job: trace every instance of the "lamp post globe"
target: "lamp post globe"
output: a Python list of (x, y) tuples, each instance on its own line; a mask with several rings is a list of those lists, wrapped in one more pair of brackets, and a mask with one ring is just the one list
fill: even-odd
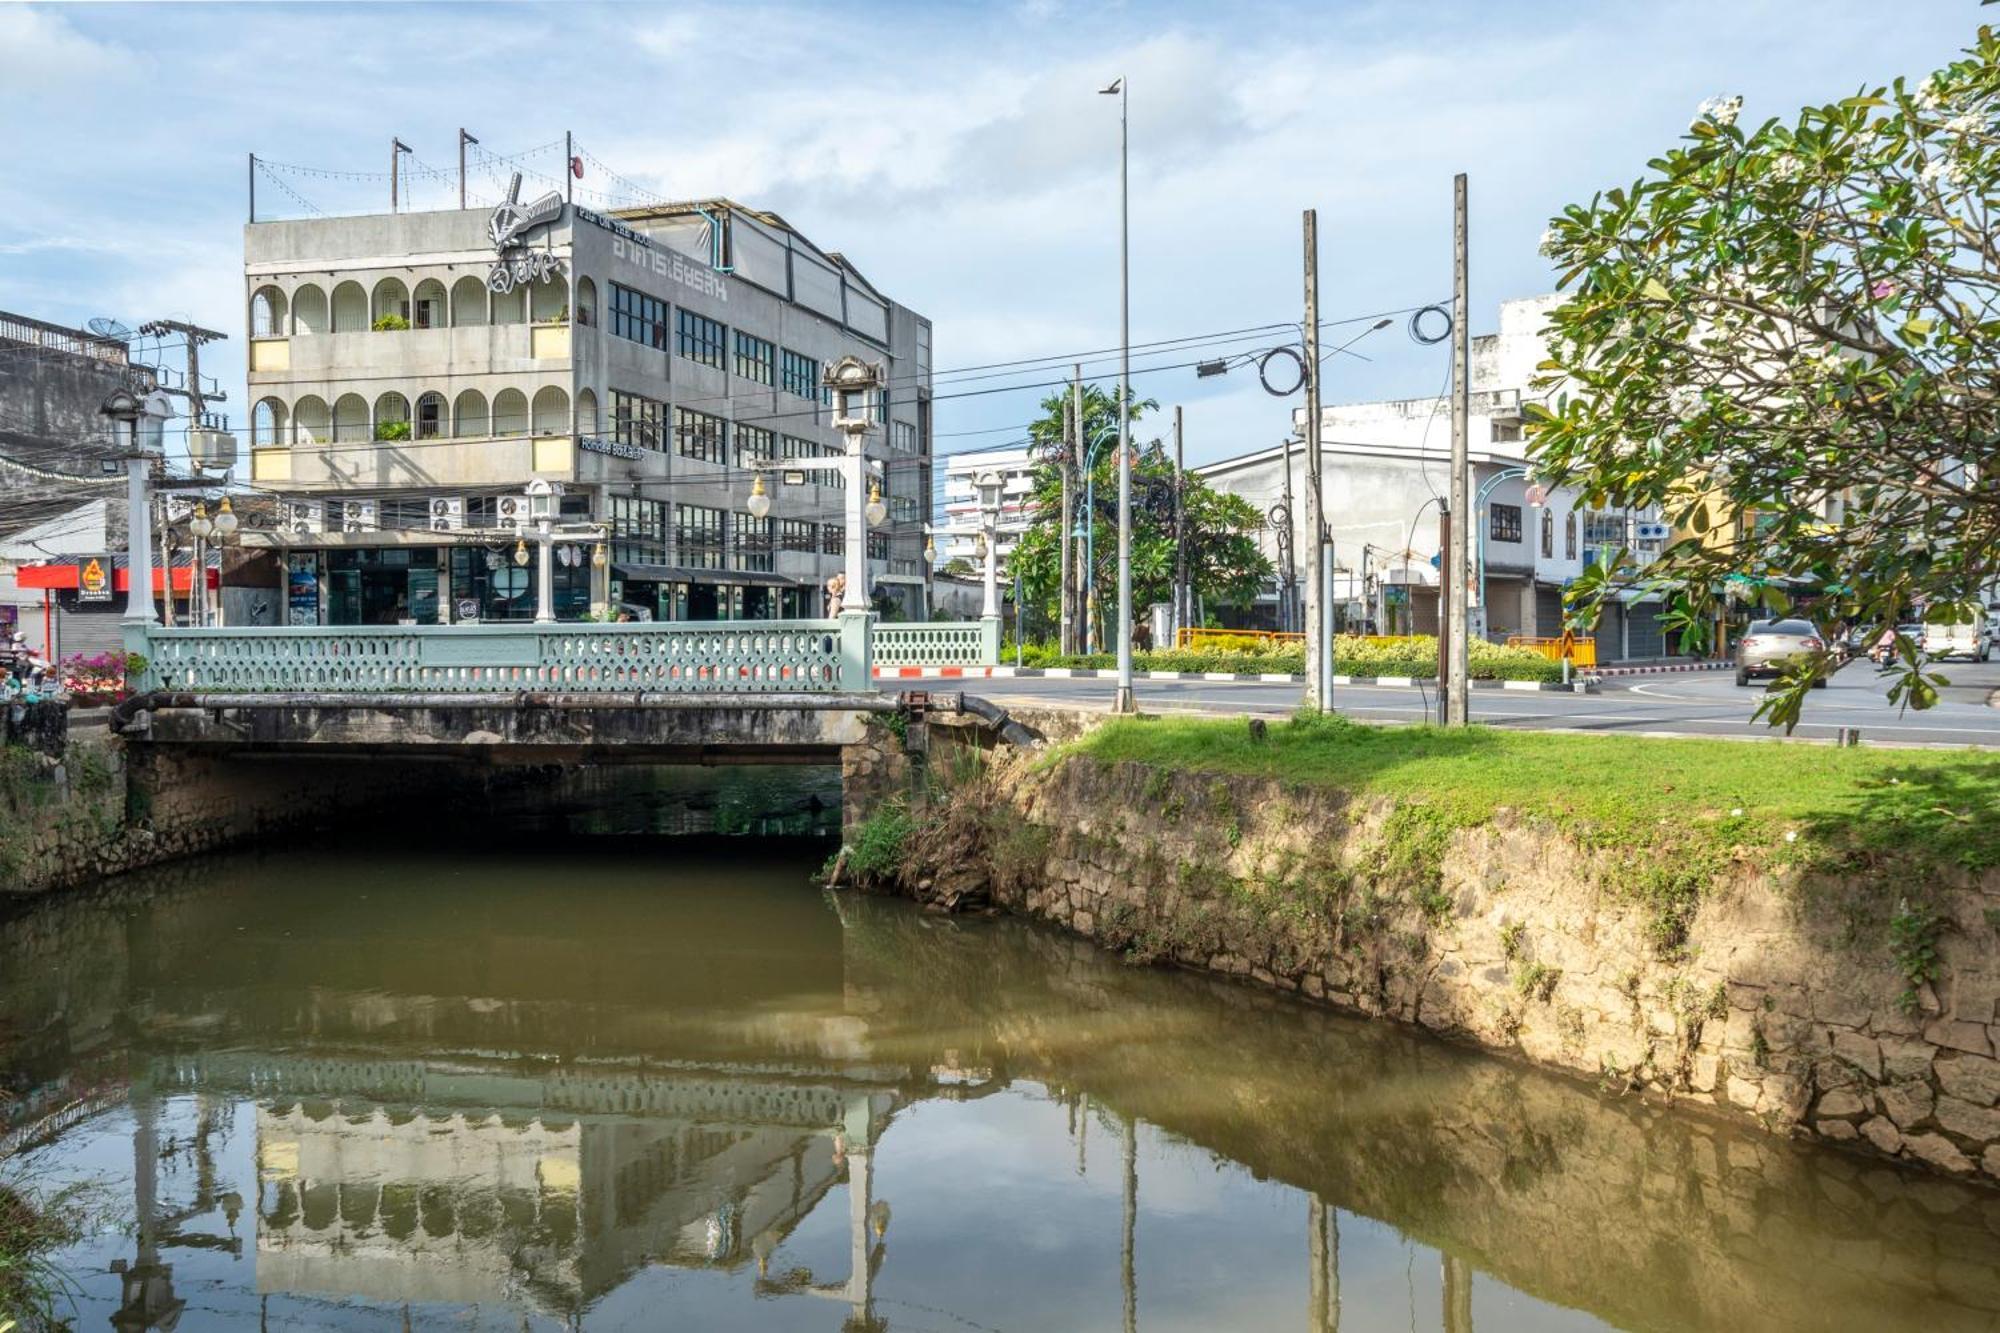
[(239, 518), (234, 512), (229, 498), (225, 495), (219, 500), (217, 513), (213, 520), (213, 529), (218, 540), (227, 541), (236, 533), (240, 525)]
[(753, 518), (761, 520), (769, 515), (771, 508), (771, 499), (767, 492), (763, 476), (759, 474), (753, 477), (751, 492), (746, 502), (746, 508)]
[(198, 501), (188, 524), (191, 533), (197, 540), (207, 540), (215, 528), (207, 513), (205, 503)]
[(880, 526), (885, 520), (887, 511), (883, 501), (879, 482), (871, 482), (868, 501), (865, 510), (865, 516), (869, 526)]

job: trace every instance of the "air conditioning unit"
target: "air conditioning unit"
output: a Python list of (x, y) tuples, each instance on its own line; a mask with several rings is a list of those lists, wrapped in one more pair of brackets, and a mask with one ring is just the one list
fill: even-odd
[(495, 501), (496, 527), (511, 531), (520, 531), (527, 525), (530, 513), (529, 498), (524, 495), (505, 495)]
[(464, 499), (460, 496), (437, 496), (431, 498), (428, 505), (428, 527), (434, 531), (449, 531), (464, 527)]
[(190, 429), (187, 443), (190, 462), (196, 469), (211, 470), (225, 470), (235, 466), (238, 459), (237, 441), (233, 433), (208, 429)]
[(340, 531), (348, 533), (377, 530), (377, 504), (373, 501), (350, 501), (340, 502)]
[(281, 533), (298, 536), (316, 535), (323, 531), (323, 508), (321, 502), (309, 500), (283, 500), (279, 506), (279, 529)]

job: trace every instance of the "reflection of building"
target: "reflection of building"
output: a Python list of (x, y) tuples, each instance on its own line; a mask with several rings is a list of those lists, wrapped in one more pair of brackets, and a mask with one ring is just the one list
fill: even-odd
[[(562, 485), (561, 519), (610, 533), (610, 595), (663, 620), (819, 615), (821, 586), (844, 563), (843, 495), (832, 472), (771, 474), (769, 518), (747, 513), (751, 466), (843, 453), (820, 382), (823, 367), (848, 354), (886, 367), (889, 386), (868, 451), (885, 465), (886, 524), (868, 534), (870, 579), (921, 614), (923, 497), (929, 496), (931, 324), (880, 294), (846, 258), (816, 246), (777, 215), (723, 200), (595, 214), (550, 195), (493, 209), (252, 223), (245, 231), (245, 278), (251, 328), (252, 480), (282, 495), (275, 531), (244, 539), (290, 553), (294, 624), (528, 619), (534, 614), (533, 561), (516, 564), (517, 510), (531, 481)], [(579, 618), (593, 598), (589, 539), (568, 543), (553, 578), (557, 617)]]

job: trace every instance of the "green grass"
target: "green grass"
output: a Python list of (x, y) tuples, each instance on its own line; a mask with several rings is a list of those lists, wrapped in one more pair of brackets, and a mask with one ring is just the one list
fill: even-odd
[(1817, 864), (1830, 868), (1952, 867), (1975, 871), (2000, 864), (2000, 754), (1970, 750), (1918, 752), (1711, 740), (1581, 736), (1481, 728), (1375, 727), (1304, 714), (1255, 741), (1242, 721), (1197, 719), (1116, 720), (1057, 751), (1107, 762), (1131, 762), (1204, 773), (1250, 775), (1423, 806), (1426, 831), (1485, 823), (1503, 808), (1552, 822), (1587, 847), (1662, 853), (1662, 858), (1632, 860), (1632, 877), (1649, 897), (1685, 898), (1690, 912), (1695, 888), (1741, 852), (1762, 865)]

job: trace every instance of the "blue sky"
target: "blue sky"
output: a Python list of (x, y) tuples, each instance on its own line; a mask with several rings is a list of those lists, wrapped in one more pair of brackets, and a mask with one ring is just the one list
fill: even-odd
[[(1451, 174), (1471, 173), (1474, 332), (1491, 329), (1498, 300), (1548, 290), (1553, 278), (1535, 250), (1546, 217), (1566, 202), (1633, 177), (1683, 130), (1697, 102), (1718, 92), (1743, 93), (1749, 121), (1947, 62), (1983, 17), (1974, 0), (1684, 0), (1656, 3), (1382, 3), (1086, 4), (1031, 0), (991, 4), (0, 5), (0, 307), (60, 321), (188, 317), (233, 335), (204, 355), (243, 425), (241, 244), (247, 155), (336, 171), (383, 172), (392, 134), (431, 167), (451, 168), (461, 124), (499, 155), (559, 141), (567, 129), (594, 158), (636, 186), (675, 198), (721, 194), (780, 212), (823, 246), (844, 251), (887, 293), (934, 318), (940, 370), (1114, 347), (1118, 339), (1116, 102), (1094, 91), (1121, 72), (1131, 80), (1133, 341), (1148, 343), (1299, 318), (1300, 210), (1319, 209), (1324, 318), (1428, 303), (1449, 296)], [(1186, 405), (1190, 460), (1218, 457), (1282, 439), (1292, 401), (1267, 397), (1245, 371), (1199, 382), (1185, 368), (1135, 377), (1141, 392)], [(1329, 401), (1436, 393), (1445, 349), (1415, 347), (1398, 325), (1361, 344), (1373, 359), (1329, 367)], [(1029, 390), (939, 401), (939, 451), (1009, 440), (1040, 394)], [(301, 195), (329, 213), (383, 207), (387, 183), (286, 175)], [(454, 203), (456, 185), (423, 179), (419, 206)], [(590, 164), (582, 187), (628, 193)], [(304, 210), (267, 184), (259, 208)], [(558, 171), (559, 148), (530, 162)], [(1134, 364), (1195, 359), (1178, 351)]]

